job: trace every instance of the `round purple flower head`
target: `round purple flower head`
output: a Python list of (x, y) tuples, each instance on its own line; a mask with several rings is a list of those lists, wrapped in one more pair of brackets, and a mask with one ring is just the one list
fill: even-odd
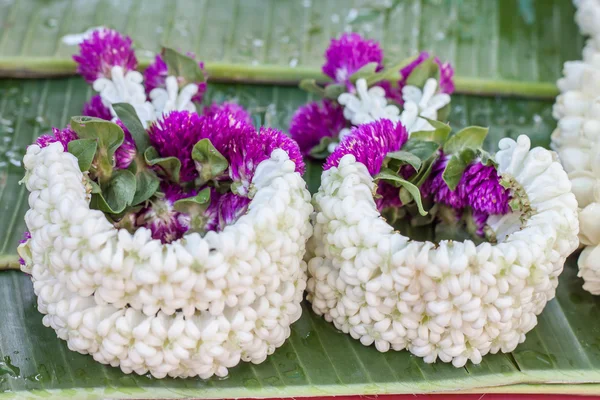
[(487, 213), (475, 210), (473, 210), (472, 213), (472, 217), (474, 224), (476, 228), (476, 234), (480, 236), (484, 236), (484, 229), (486, 225), (487, 220), (489, 216)]
[(396, 207), (401, 207), (402, 203), (399, 196), (399, 188), (395, 187), (392, 185), (384, 181), (378, 181), (377, 192), (378, 197), (375, 198), (375, 202), (378, 210), (381, 211), (387, 208)]
[(437, 203), (447, 205), (455, 209), (462, 209), (467, 205), (466, 200), (459, 190), (451, 190), (443, 179), (443, 173), (446, 166), (451, 157), (448, 155), (443, 155), (434, 163), (431, 173), (420, 189), (424, 197), (430, 197)]
[(128, 168), (133, 161), (137, 153), (135, 143), (130, 133), (125, 125), (118, 119), (115, 123), (120, 126), (124, 133), (124, 140), (120, 147), (116, 150), (114, 155), (115, 159), (115, 165), (117, 169), (124, 169)]
[(291, 161), (295, 162), (295, 171), (303, 175), (305, 171), (305, 165), (299, 148), (296, 142), (281, 131), (271, 128), (265, 127), (261, 127), (259, 131), (259, 137), (260, 141), (263, 145), (266, 156), (270, 157), (271, 153), (276, 149), (282, 149), (287, 153)]
[(293, 115), (290, 125), (290, 135), (297, 143), (303, 155), (307, 156), (316, 145), (318, 145), (323, 137), (337, 137), (340, 131), (348, 124), (343, 114), (343, 108), (338, 104), (326, 99), (321, 101), (309, 103), (299, 108)]
[[(154, 62), (149, 65), (144, 72), (144, 82), (147, 94), (149, 95), (152, 90), (156, 88), (166, 88), (166, 79), (168, 75), (168, 67), (161, 55), (156, 55)], [(192, 97), (192, 101), (198, 103), (202, 102), (202, 99), (207, 87), (206, 81), (195, 82), (198, 86), (198, 92)], [(200, 61), (199, 64), (200, 68), (204, 71), (204, 64)], [(187, 55), (194, 58), (194, 54), (188, 53)]]
[(111, 110), (103, 104), (102, 100), (100, 95), (94, 95), (89, 101), (84, 104), (82, 112), (84, 116), (94, 117), (106, 120), (112, 120)]
[(377, 70), (382, 70), (383, 52), (378, 43), (372, 40), (366, 40), (356, 33), (343, 33), (339, 39), (332, 39), (328, 48), (325, 53), (326, 61), (322, 68), (323, 73), (333, 79), (336, 83), (349, 85), (349, 77), (366, 65), (373, 62), (378, 64)]
[(59, 142), (63, 145), (64, 151), (68, 151), (68, 144), (70, 141), (78, 139), (77, 134), (68, 126), (64, 129), (52, 128), (52, 134), (45, 134), (37, 138), (35, 143), (42, 148), (46, 147), (51, 143)]
[(323, 168), (327, 170), (333, 167), (337, 167), (342, 157), (348, 154), (354, 155), (357, 161), (365, 165), (371, 175), (375, 175), (379, 173), (387, 153), (399, 150), (408, 139), (408, 135), (404, 126), (400, 123), (395, 123), (387, 119), (383, 119), (356, 127), (352, 129), (351, 133), (344, 138), (336, 149), (327, 159)]
[(244, 214), (245, 214), (251, 201), (249, 198), (236, 195), (236, 194), (230, 192), (221, 196), (219, 200), (218, 223), (217, 231), (222, 231), (225, 227), (234, 223)]
[(187, 193), (183, 191), (181, 187), (163, 183), (161, 190), (165, 196), (161, 198), (156, 198), (152, 200), (150, 206), (140, 211), (137, 216), (136, 220), (136, 224), (147, 228), (151, 230), (153, 239), (161, 240), (162, 243), (169, 243), (181, 238), (188, 230), (190, 226), (190, 217), (185, 214), (177, 212), (174, 207), (174, 203), (180, 199), (193, 196), (197, 193)]
[(112, 66), (121, 66), (125, 72), (137, 69), (137, 60), (133, 51), (131, 38), (123, 36), (119, 32), (109, 29), (103, 28), (93, 32), (91, 36), (80, 44), (80, 53), (72, 57), (77, 64), (77, 71), (88, 83), (92, 83), (99, 78), (110, 78)]
[(208, 137), (207, 133), (202, 128), (203, 126), (202, 119), (196, 112), (180, 111), (173, 111), (165, 116), (150, 126), (149, 131), (149, 137), (151, 143), (162, 157), (177, 157), (181, 163), (180, 180), (183, 182), (193, 181), (198, 175), (194, 161), (191, 157), (193, 146), (201, 139)]
[(241, 106), (236, 103), (232, 102), (226, 102), (219, 104), (213, 102), (210, 106), (204, 107), (203, 111), (203, 115), (209, 118), (214, 118), (218, 114), (226, 114), (230, 116), (234, 119), (245, 123), (252, 126), (252, 119), (249, 113)]
[[(18, 242), (21, 244), (26, 243), (30, 238), (31, 240), (31, 235), (29, 231), (25, 231), (23, 234), (22, 239)], [(19, 264), (22, 266), (26, 265), (26, 264), (25, 260), (21, 257), (19, 257)]]
[(479, 162), (477, 162), (468, 166), (462, 176), (457, 189), (460, 195), (473, 210), (488, 214), (505, 214), (509, 212), (510, 191), (502, 186), (498, 175), (496, 169), (493, 165), (486, 166)]

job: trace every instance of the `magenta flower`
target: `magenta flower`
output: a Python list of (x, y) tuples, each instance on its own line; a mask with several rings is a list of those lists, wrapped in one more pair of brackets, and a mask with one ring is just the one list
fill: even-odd
[[(23, 234), (22, 239), (18, 242), (21, 244), (26, 243), (30, 238), (31, 240), (31, 235), (29, 231), (25, 231)], [(19, 264), (22, 266), (26, 265), (26, 264), (25, 260), (21, 257), (19, 257)]]
[(343, 108), (338, 104), (327, 99), (323, 99), (325, 100), (312, 102), (300, 107), (293, 115), (290, 125), (290, 135), (297, 143), (303, 155), (308, 156), (313, 148), (318, 145), (323, 137), (337, 137), (341, 129), (347, 127), (347, 121), (343, 114)]
[(276, 149), (283, 149), (288, 155), (291, 161), (295, 162), (295, 171), (303, 175), (305, 171), (305, 165), (299, 148), (296, 142), (281, 131), (271, 128), (265, 127), (261, 127), (259, 131), (259, 138), (264, 147), (265, 156), (270, 157), (271, 153)]
[(83, 115), (86, 116), (94, 117), (106, 120), (112, 120), (111, 110), (103, 104), (102, 100), (100, 95), (93, 95), (89, 101), (84, 104), (82, 112)]
[(372, 40), (366, 40), (356, 33), (343, 33), (339, 39), (332, 39), (328, 48), (325, 53), (325, 57), (326, 61), (322, 68), (323, 73), (327, 75), (337, 83), (349, 85), (351, 75), (352, 75), (366, 65), (373, 62), (378, 64), (377, 70), (382, 69), (383, 53), (378, 43)]
[(193, 146), (200, 140), (208, 137), (209, 132), (203, 129), (203, 122), (201, 117), (196, 112), (180, 111), (173, 111), (151, 125), (149, 129), (149, 135), (151, 143), (162, 157), (175, 157), (179, 159), (181, 163), (180, 178), (181, 182), (189, 182), (194, 180), (198, 175), (194, 161), (191, 157)]
[(477, 162), (468, 166), (464, 172), (457, 188), (459, 194), (473, 210), (489, 214), (505, 214), (509, 212), (510, 190), (507, 189), (500, 185), (500, 179), (494, 166), (490, 165), (486, 166), (479, 162)]
[(458, 210), (463, 208), (467, 205), (464, 197), (458, 189), (452, 190), (449, 188), (443, 179), (442, 175), (447, 164), (451, 157), (447, 155), (442, 155), (436, 162), (433, 167), (430, 175), (420, 188), (423, 196), (432, 198), (436, 203), (440, 203), (451, 207)]
[(382, 211), (387, 208), (397, 207), (401, 207), (402, 203), (399, 197), (399, 191), (400, 189), (384, 181), (378, 181), (377, 192), (378, 197), (375, 198), (375, 202), (378, 210)]
[(354, 155), (357, 161), (365, 165), (371, 175), (375, 175), (379, 173), (387, 153), (399, 150), (408, 139), (408, 135), (404, 126), (400, 123), (395, 123), (389, 120), (385, 119), (354, 127), (349, 135), (344, 137), (337, 148), (327, 159), (324, 165), (324, 171), (333, 167), (337, 167), (342, 157), (348, 154)]
[(117, 169), (124, 169), (128, 168), (135, 158), (137, 153), (135, 143), (130, 133), (125, 125), (118, 119), (115, 123), (120, 126), (124, 133), (124, 140), (120, 147), (116, 150), (114, 155), (115, 159), (115, 165)]
[[(154, 62), (149, 65), (144, 72), (144, 82), (147, 94), (149, 95), (152, 90), (156, 88), (166, 88), (166, 79), (168, 75), (168, 67), (161, 55), (156, 55)], [(192, 101), (200, 103), (207, 88), (206, 81), (196, 82), (198, 86), (198, 92), (193, 96)], [(204, 71), (204, 64), (200, 61), (199, 64), (200, 68)], [(193, 58), (194, 58), (194, 54), (187, 54)]]
[(484, 229), (486, 225), (489, 216), (487, 213), (475, 210), (472, 210), (472, 218), (474, 223), (476, 227), (476, 234), (480, 236), (484, 236)]
[(77, 134), (68, 126), (64, 129), (52, 128), (52, 134), (45, 134), (37, 138), (35, 143), (42, 148), (46, 147), (51, 143), (59, 142), (63, 145), (64, 151), (68, 151), (68, 144), (70, 141), (78, 139)]
[(234, 119), (245, 123), (252, 126), (252, 119), (249, 113), (241, 106), (236, 103), (232, 102), (226, 102), (219, 104), (213, 102), (211, 105), (204, 107), (203, 111), (203, 115), (209, 118), (214, 118), (218, 114), (224, 113), (230, 116)]
[(189, 230), (190, 224), (190, 217), (185, 214), (177, 212), (174, 207), (174, 203), (178, 200), (184, 198), (194, 196), (196, 192), (188, 193), (184, 192), (182, 188), (178, 186), (163, 183), (161, 190), (165, 195), (161, 197), (156, 197), (150, 202), (150, 206), (140, 211), (137, 215), (136, 224), (147, 228), (152, 232), (152, 238), (159, 240), (163, 243), (169, 243), (181, 238)]
[(88, 83), (92, 83), (99, 78), (111, 78), (111, 69), (115, 66), (121, 66), (125, 72), (137, 69), (137, 60), (133, 51), (131, 38), (123, 36), (119, 32), (109, 29), (103, 28), (93, 32), (91, 36), (80, 44), (80, 54), (72, 56), (77, 65), (77, 71)]
[(219, 200), (218, 221), (217, 231), (222, 231), (225, 227), (234, 223), (244, 214), (245, 214), (251, 201), (249, 198), (236, 195), (236, 194), (229, 192), (221, 196)]

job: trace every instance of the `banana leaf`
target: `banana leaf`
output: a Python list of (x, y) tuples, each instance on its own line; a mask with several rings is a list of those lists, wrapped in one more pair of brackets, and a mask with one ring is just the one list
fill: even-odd
[(212, 79), (288, 83), (295, 83), (302, 78), (322, 79), (320, 68), (329, 39), (344, 31), (355, 31), (381, 42), (389, 62), (413, 55), (421, 50), (431, 51), (442, 59), (452, 62), (457, 72), (457, 89), (463, 92), (517, 94), (540, 97), (553, 97), (557, 94), (554, 82), (560, 75), (563, 61), (580, 58), (583, 41), (573, 20), (574, 7), (569, 0), (240, 0), (19, 0), (0, 1), (0, 75), (25, 77), (73, 74), (75, 66), (70, 56), (77, 51), (77, 46), (67, 44), (70, 35), (85, 32), (88, 28), (105, 25), (130, 35), (135, 41), (142, 64), (146, 64), (161, 45), (194, 52), (203, 60)]
[[(290, 339), (261, 365), (242, 364), (231, 370), (227, 379), (153, 379), (149, 376), (125, 375), (118, 369), (96, 363), (91, 357), (69, 351), (65, 343), (57, 338), (53, 329), (43, 327), (29, 277), (17, 270), (16, 246), (24, 229), (23, 215), (27, 208), (25, 187), (17, 185), (23, 173), (20, 161), (26, 146), (52, 126), (64, 126), (71, 115), (78, 114), (83, 103), (91, 94), (87, 85), (79, 78), (46, 80), (0, 80), (0, 249), (0, 301), (0, 399), (49, 398), (182, 398), (287, 397), (362, 394), (441, 392), (563, 393), (600, 394), (600, 322), (596, 316), (600, 300), (584, 292), (576, 275), (575, 257), (569, 260), (561, 277), (557, 295), (540, 316), (538, 325), (512, 354), (487, 355), (480, 365), (469, 364), (458, 369), (444, 363), (426, 364), (406, 351), (380, 353), (337, 331), (333, 326), (314, 314), (306, 303), (301, 319), (294, 324)], [(459, 128), (471, 123), (491, 126), (487, 149), (494, 150), (499, 138), (527, 133), (536, 145), (547, 146), (554, 122), (551, 116), (551, 101), (457, 95), (453, 99), (452, 126)], [(206, 102), (234, 100), (251, 110), (255, 123), (286, 129), (294, 109), (310, 100), (310, 96), (296, 88), (273, 86), (211, 84)], [(319, 186), (320, 164), (310, 163), (306, 177), (311, 191)]]

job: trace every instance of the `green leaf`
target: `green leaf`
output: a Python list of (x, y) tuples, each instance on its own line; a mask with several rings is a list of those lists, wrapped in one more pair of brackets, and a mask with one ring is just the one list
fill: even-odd
[(360, 69), (350, 76), (350, 81), (355, 82), (359, 79), (364, 78), (368, 80), (371, 77), (376, 73), (376, 70), (379, 64), (376, 62), (371, 62), (360, 68)]
[(439, 145), (443, 145), (447, 141), (450, 134), (452, 130), (449, 124), (446, 124), (439, 121), (430, 119), (425, 117), (419, 117), (424, 119), (431, 124), (434, 128), (434, 130), (424, 131), (419, 131), (411, 133), (411, 139), (415, 139), (423, 141), (430, 141), (438, 143)]
[(422, 162), (428, 160), (436, 154), (440, 147), (438, 143), (431, 141), (426, 141), (414, 138), (412, 135), (411, 138), (402, 146), (402, 150), (410, 153), (414, 155)]
[(136, 178), (129, 170), (115, 170), (111, 177), (110, 181), (105, 185), (101, 186), (102, 193), (93, 194), (90, 204), (90, 207), (112, 214), (118, 214), (124, 211), (124, 209), (132, 204), (136, 190)]
[(421, 159), (417, 156), (407, 151), (400, 150), (400, 151), (393, 152), (386, 154), (386, 158), (397, 160), (404, 164), (409, 164), (417, 171), (421, 168)]
[(114, 103), (112, 106), (121, 122), (127, 127), (135, 143), (137, 151), (142, 154), (143, 154), (150, 145), (150, 141), (148, 133), (142, 124), (133, 106), (127, 103)]
[(374, 180), (383, 180), (394, 185), (395, 186), (404, 188), (411, 195), (418, 207), (419, 213), (424, 216), (428, 213), (423, 209), (422, 201), (420, 191), (417, 186), (402, 178), (396, 175), (393, 171), (384, 169), (378, 174), (374, 178)]
[(328, 149), (329, 144), (333, 143), (333, 138), (325, 136), (327, 137), (322, 137), (318, 145), (314, 146), (310, 151), (310, 156), (316, 159), (323, 160), (328, 157), (330, 153)]
[(484, 142), (489, 130), (489, 128), (475, 126), (471, 126), (461, 130), (447, 140), (443, 147), (444, 153), (449, 154), (455, 154), (460, 152), (465, 149), (474, 149), (474, 150), (482, 148)]
[(325, 90), (322, 86), (318, 85), (315, 79), (304, 79), (300, 81), (299, 85), (300, 89), (301, 89), (309, 93), (315, 94), (316, 95), (320, 97), (325, 97)]
[(435, 57), (430, 57), (417, 66), (410, 74), (406, 82), (407, 85), (412, 85), (420, 88), (424, 87), (426, 81), (430, 78), (434, 78), (439, 81), (439, 66), (435, 61)]
[(415, 60), (419, 56), (412, 56), (402, 60), (398, 63), (394, 64), (390, 66), (385, 66), (384, 69), (372, 75), (367, 78), (367, 86), (370, 87), (374, 84), (385, 80), (395, 82), (399, 81), (402, 77), (400, 71), (405, 67)]
[(95, 155), (98, 144), (95, 139), (81, 139), (77, 140), (74, 140), (68, 143), (68, 151), (72, 154), (77, 158), (79, 167), (82, 172), (89, 170)]
[(197, 170), (199, 174), (199, 186), (223, 174), (223, 172), (227, 170), (229, 164), (226, 158), (214, 147), (209, 139), (205, 138), (196, 143), (192, 151), (192, 158), (195, 162)]
[(137, 205), (142, 203), (148, 200), (155, 194), (159, 187), (160, 181), (153, 171), (147, 169), (140, 172), (135, 175), (136, 181), (136, 188), (134, 196), (132, 200), (131, 205)]
[(330, 84), (324, 87), (324, 97), (329, 99), (336, 100), (337, 100), (339, 96), (343, 93), (347, 91), (346, 87), (344, 85), (336, 84)]
[(205, 188), (196, 195), (194, 196), (177, 200), (174, 204), (174, 207), (176, 211), (184, 213), (191, 215), (201, 214), (207, 209), (210, 204), (210, 188)]
[(205, 81), (204, 74), (197, 61), (190, 57), (180, 53), (168, 47), (163, 47), (161, 54), (168, 67), (168, 74), (183, 79), (182, 85), (193, 83), (201, 82)]
[(451, 190), (455, 190), (462, 176), (464, 171), (469, 164), (477, 157), (477, 153), (474, 149), (467, 148), (458, 153), (459, 154), (454, 154), (448, 162), (444, 170), (442, 177), (443, 179)]
[(180, 175), (181, 163), (179, 159), (175, 157), (160, 157), (157, 151), (154, 147), (148, 147), (144, 154), (144, 158), (146, 162), (149, 166), (156, 166), (160, 167), (161, 173), (170, 180), (175, 183), (179, 183)]

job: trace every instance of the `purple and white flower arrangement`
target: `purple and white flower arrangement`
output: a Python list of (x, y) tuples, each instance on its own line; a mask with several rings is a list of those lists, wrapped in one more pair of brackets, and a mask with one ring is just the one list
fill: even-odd
[(239, 105), (231, 103), (198, 108), (207, 84), (201, 61), (166, 48), (143, 74), (136, 70), (137, 63), (131, 39), (105, 28), (94, 32), (80, 46), (80, 53), (75, 57), (80, 75), (98, 91), (83, 108), (84, 116), (73, 117), (67, 127), (39, 137), (27, 150), (24, 161), (30, 208), (25, 217), (28, 231), (19, 247), (23, 270), (31, 274), (45, 324), (56, 330), (58, 336), (67, 341), (70, 349), (93, 356), (99, 362), (120, 367), (125, 373), (151, 374), (156, 377), (223, 376), (241, 361), (261, 362), (289, 337), (291, 324), (299, 318), (306, 281), (305, 244), (312, 233), (310, 196), (303, 180), (304, 164), (297, 143), (277, 129), (253, 127), (249, 114)]
[(430, 364), (439, 359), (460, 368), (470, 361), (478, 365), (485, 354), (513, 351), (537, 322), (537, 316), (554, 294), (565, 260), (578, 246), (577, 204), (568, 178), (554, 153), (542, 148), (531, 149), (529, 137), (522, 135), (516, 140), (502, 138), (495, 156), (482, 149), (489, 129), (471, 126), (454, 133), (444, 121), (453, 89), (452, 68), (426, 53), (388, 69), (383, 66), (380, 46), (353, 33), (332, 40), (323, 72), (334, 81), (324, 86), (306, 80), (301, 86), (325, 98), (300, 108), (292, 120), (290, 131), (305, 155), (325, 159), (320, 189), (314, 196), (314, 234), (310, 241), (308, 295), (314, 311), (366, 346), (373, 344), (381, 352), (407, 349)]

